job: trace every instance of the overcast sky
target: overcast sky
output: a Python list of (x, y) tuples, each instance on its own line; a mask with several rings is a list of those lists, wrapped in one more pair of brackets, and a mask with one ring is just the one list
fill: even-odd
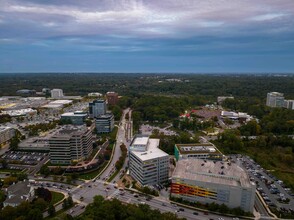
[(290, 72), (294, 72), (294, 0), (123, 0), (0, 0), (0, 72), (153, 72)]

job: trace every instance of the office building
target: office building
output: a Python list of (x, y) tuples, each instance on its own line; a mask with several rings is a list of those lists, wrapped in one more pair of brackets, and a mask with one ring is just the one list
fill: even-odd
[(110, 105), (116, 105), (118, 101), (118, 93), (114, 92), (108, 92), (106, 93), (107, 103)]
[(46, 95), (50, 95), (51, 94), (51, 90), (48, 88), (43, 88), (42, 91), (43, 94)]
[(284, 95), (283, 93), (275, 92), (269, 92), (271, 93), (267, 93), (267, 96), (266, 105), (270, 107), (283, 107), (284, 105)]
[(196, 144), (175, 144), (174, 151), (175, 157), (177, 161), (179, 160), (191, 158), (200, 159), (220, 160), (224, 159), (223, 158), (223, 155), (215, 146), (211, 144), (206, 144), (198, 143)]
[(91, 128), (84, 126), (80, 126), (66, 125), (57, 130), (52, 136), (48, 138), (49, 142), (50, 160), (52, 164), (70, 164), (73, 162), (77, 162), (81, 161), (85, 159), (92, 153), (93, 147), (92, 143), (93, 139), (92, 132)]
[(152, 139), (147, 136), (143, 135), (138, 135), (134, 137), (134, 138), (129, 148), (129, 172), (131, 176), (143, 186), (148, 185), (152, 186), (153, 185), (159, 184), (167, 181), (169, 176), (169, 155), (163, 151), (159, 149), (159, 139)]
[(63, 90), (61, 89), (52, 89), (51, 92), (51, 98), (55, 99), (59, 99), (64, 97)]
[(294, 110), (294, 100), (284, 100), (284, 107), (288, 109)]
[(89, 117), (92, 118), (98, 117), (98, 116), (106, 114), (106, 111), (107, 109), (105, 100), (99, 99), (100, 100), (96, 100), (91, 103), (89, 103)]
[(67, 122), (68, 120), (69, 122), (69, 124), (77, 125), (81, 125), (84, 124), (85, 121), (87, 117), (87, 113), (81, 111), (77, 111), (75, 112), (71, 112), (65, 113), (61, 115), (61, 121)]
[(97, 133), (108, 133), (112, 131), (114, 127), (114, 118), (113, 114), (109, 113), (106, 114), (102, 115), (101, 115), (95, 118), (95, 121)]
[(36, 90), (22, 89), (20, 91), (19, 89), (16, 93), (18, 94), (16, 95), (25, 96), (31, 96), (36, 95)]
[(15, 130), (13, 128), (9, 127), (0, 127), (0, 145), (7, 143), (11, 139), (13, 138), (15, 134)]
[(171, 197), (181, 198), (184, 200), (192, 202), (211, 203), (224, 204), (230, 208), (235, 208), (239, 207), (245, 211), (253, 212), (253, 209), (255, 197), (255, 184), (251, 183), (245, 171), (235, 163), (197, 159), (184, 159), (178, 161), (172, 176), (171, 193)]

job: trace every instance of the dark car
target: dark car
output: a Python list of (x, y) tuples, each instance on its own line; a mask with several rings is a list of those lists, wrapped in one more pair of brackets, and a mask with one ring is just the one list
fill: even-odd
[(198, 215), (198, 212), (193, 212), (193, 215)]

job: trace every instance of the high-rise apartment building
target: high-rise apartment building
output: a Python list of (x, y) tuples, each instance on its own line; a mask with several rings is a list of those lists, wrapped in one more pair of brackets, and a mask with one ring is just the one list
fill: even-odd
[(51, 92), (51, 98), (55, 99), (59, 99), (64, 97), (63, 90), (61, 89), (52, 89)]
[(159, 146), (159, 139), (152, 139), (145, 135), (138, 135), (134, 137), (134, 138), (129, 148), (129, 171), (131, 176), (136, 180), (143, 186), (148, 185), (155, 185), (167, 181), (169, 176), (169, 155), (158, 148)]
[(49, 139), (50, 158), (51, 164), (71, 164), (72, 162), (76, 162), (81, 161), (85, 159), (92, 153), (93, 147), (92, 143), (93, 139), (91, 127), (81, 126), (66, 125), (61, 128), (54, 133)]
[(89, 103), (89, 117), (92, 118), (98, 117), (98, 116), (106, 114), (107, 107), (106, 104), (105, 100), (99, 99), (97, 100), (96, 100), (91, 103)]
[(271, 93), (267, 93), (267, 96), (266, 105), (270, 107), (283, 107), (284, 105), (284, 95), (283, 93), (275, 92), (269, 92)]

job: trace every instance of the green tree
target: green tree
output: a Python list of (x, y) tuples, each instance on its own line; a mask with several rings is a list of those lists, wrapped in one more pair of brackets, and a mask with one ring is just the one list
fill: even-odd
[(50, 174), (50, 170), (48, 166), (47, 165), (43, 165), (40, 169), (40, 173), (44, 175), (46, 177)]
[(43, 219), (43, 217), (42, 212), (38, 209), (32, 209), (28, 211), (27, 219), (34, 220), (39, 220)]
[(50, 217), (54, 216), (56, 212), (55, 208), (53, 204), (49, 204), (48, 211), (48, 213)]

